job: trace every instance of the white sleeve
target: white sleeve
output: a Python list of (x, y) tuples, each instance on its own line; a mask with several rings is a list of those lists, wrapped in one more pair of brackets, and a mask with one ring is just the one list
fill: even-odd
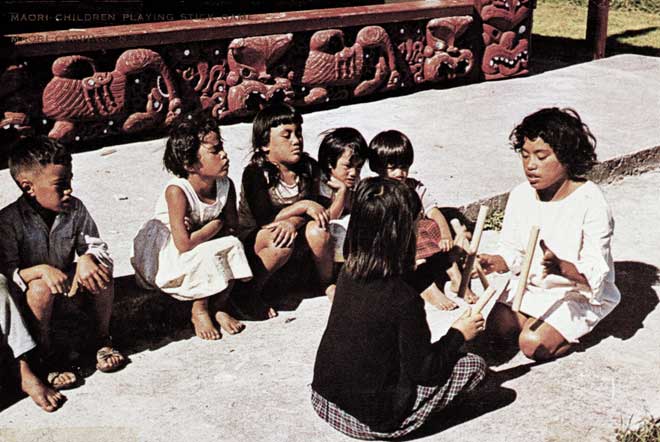
[(421, 183), (418, 183), (415, 189), (417, 193), (420, 198), (425, 216), (428, 216), (429, 212), (434, 208), (438, 207), (437, 201), (433, 195), (426, 186)]
[(612, 269), (611, 242), (614, 226), (613, 218), (605, 200), (601, 197), (589, 199), (590, 203), (586, 211), (582, 228), (582, 242), (577, 261), (575, 264), (578, 271), (585, 276), (589, 284), (590, 290), (580, 290), (580, 292), (588, 298), (592, 304), (600, 305), (604, 284), (609, 273)]

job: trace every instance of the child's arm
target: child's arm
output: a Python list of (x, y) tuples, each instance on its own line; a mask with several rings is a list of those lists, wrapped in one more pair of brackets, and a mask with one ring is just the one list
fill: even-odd
[(336, 219), (340, 218), (344, 210), (347, 200), (349, 193), (347, 186), (341, 181), (337, 179), (333, 176), (331, 176), (327, 183), (329, 187), (334, 190), (333, 195), (332, 202), (330, 206), (327, 211), (328, 211), (330, 219)]
[(67, 275), (57, 268), (46, 264), (40, 264), (34, 266), (18, 270), (18, 274), (23, 281), (27, 284), (38, 279), (42, 279), (49, 288), (52, 294), (62, 294), (68, 292), (70, 284)]
[(188, 208), (188, 203), (185, 195), (182, 189), (175, 185), (171, 185), (166, 188), (165, 196), (168, 207), (170, 226), (174, 243), (179, 252), (183, 253), (191, 250), (198, 245), (214, 237), (220, 230), (223, 224), (220, 219), (215, 219), (209, 222), (196, 231), (191, 233), (187, 229), (184, 221)]
[(445, 217), (442, 213), (437, 207), (434, 207), (427, 212), (426, 217), (433, 220), (438, 226), (440, 230), (441, 235), (441, 239), (439, 243), (439, 247), (442, 252), (449, 252), (453, 246), (453, 242), (450, 229)]
[(320, 228), (325, 229), (329, 221), (329, 215), (327, 210), (323, 206), (316, 202), (311, 200), (301, 200), (282, 209), (275, 217), (275, 221), (280, 221), (288, 219), (292, 217), (301, 217), (304, 215), (308, 215), (318, 223)]

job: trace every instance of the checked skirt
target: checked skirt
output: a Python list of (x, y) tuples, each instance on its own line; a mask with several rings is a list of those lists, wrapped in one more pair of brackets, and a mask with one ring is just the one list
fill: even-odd
[(401, 437), (419, 428), (428, 418), (432, 413), (436, 413), (444, 409), (460, 392), (465, 393), (474, 389), (485, 376), (487, 368), (485, 361), (480, 356), (472, 354), (466, 354), (457, 361), (450, 377), (444, 385), (436, 386), (417, 386), (417, 397), (411, 413), (401, 424), (399, 428), (391, 432), (387, 433), (373, 431), (367, 426), (332, 402), (328, 401), (312, 389), (312, 404), (317, 414), (335, 429), (351, 437), (359, 439), (393, 439)]

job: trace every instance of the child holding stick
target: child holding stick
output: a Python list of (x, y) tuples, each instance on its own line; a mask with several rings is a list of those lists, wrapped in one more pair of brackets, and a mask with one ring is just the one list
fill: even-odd
[[(511, 191), (506, 209), (497, 255), (481, 254), (478, 259), (486, 272), (519, 272), (531, 227), (540, 226), (540, 242), (531, 265), (529, 282), (514, 279), (501, 296), (489, 316), (489, 329), (500, 337), (517, 339), (520, 348), (527, 357), (538, 360), (545, 360), (565, 355), (581, 337), (589, 332), (617, 306), (621, 296), (614, 282), (614, 267), (610, 248), (614, 224), (607, 202), (598, 186), (583, 177), (596, 163), (595, 138), (576, 112), (570, 109), (546, 108), (527, 116), (513, 131), (510, 137), (514, 150), (521, 154), (523, 169), (528, 180)], [(517, 284), (527, 284), (519, 313), (512, 311), (511, 305)]]
[(473, 390), (485, 375), (486, 365), (482, 357), (459, 352), (463, 343), (472, 339), (484, 329), (482, 314), (471, 314), (469, 308), (452, 326), (444, 337), (432, 344), (422, 299), (401, 277), (415, 265), (416, 240), (415, 225), (421, 211), (419, 199), (407, 185), (388, 178), (374, 177), (363, 180), (357, 188), (346, 239), (347, 258), (338, 278), (336, 291), (327, 325), (317, 353), (312, 386), (312, 403), (317, 414), (336, 429), (352, 437), (364, 439), (396, 438), (406, 435), (422, 425), (431, 414), (440, 411), (459, 394)]

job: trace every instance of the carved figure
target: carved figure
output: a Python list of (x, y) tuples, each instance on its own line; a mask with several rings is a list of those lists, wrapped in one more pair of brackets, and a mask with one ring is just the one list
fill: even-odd
[[(305, 104), (311, 104), (329, 101), (327, 88), (333, 86), (355, 86), (353, 90), (354, 96), (362, 96), (370, 94), (380, 89), (389, 90), (397, 87), (399, 82), (399, 73), (396, 68), (396, 60), (392, 44), (386, 31), (381, 26), (367, 26), (359, 31), (354, 45), (347, 47), (344, 42), (344, 34), (342, 30), (333, 29), (319, 31), (313, 34), (310, 40), (310, 51), (306, 62), (302, 80), (302, 84), (309, 89), (309, 93), (305, 98)], [(378, 59), (374, 63), (374, 73), (371, 79), (361, 80), (366, 70), (365, 61), (369, 56), (367, 49), (376, 51)]]
[[(426, 44), (423, 54), (425, 58), (423, 65), (423, 81), (431, 81), (450, 80), (468, 74), (472, 70), (474, 62), (472, 51), (456, 47), (456, 40), (462, 36), (473, 22), (473, 18), (469, 16), (460, 16), (458, 17), (437, 18), (429, 21), (426, 27)], [(415, 82), (420, 82), (416, 76)]]
[(292, 71), (285, 77), (279, 77), (271, 75), (271, 69), (291, 46), (293, 42), (293, 34), (284, 34), (234, 39), (229, 45), (227, 59), (229, 70), (226, 82), (228, 87), (227, 108), (219, 117), (223, 118), (230, 116), (243, 116), (258, 110), (258, 105), (276, 98), (286, 102), (292, 101), (294, 94), (291, 82), (293, 75)]
[(485, 49), (482, 61), (482, 70), (486, 80), (504, 78), (528, 73), (528, 51), (531, 28), (529, 0), (481, 0), (480, 14), (483, 21), (483, 38)]
[[(60, 57), (53, 62), (52, 71), (54, 76), (43, 91), (43, 114), (57, 121), (49, 134), (50, 137), (69, 142), (76, 134), (77, 125), (123, 117), (128, 113), (126, 96), (128, 87), (127, 78), (147, 70), (154, 70), (158, 75), (157, 84), (153, 86), (148, 94), (145, 112), (133, 112), (124, 120), (121, 130), (127, 133), (132, 133), (151, 128), (163, 122), (168, 125), (180, 111), (181, 102), (177, 95), (169, 70), (158, 53), (148, 49), (132, 49), (124, 52), (117, 60), (114, 71), (108, 72), (98, 72), (92, 58), (78, 55)], [(166, 112), (164, 104), (166, 99), (170, 103)], [(161, 80), (165, 87), (165, 92), (161, 86)], [(91, 70), (91, 75), (86, 75)]]
[(226, 111), (227, 83), (226, 85), (227, 69), (226, 63), (224, 61), (219, 64), (212, 65), (209, 69), (209, 63), (205, 61), (199, 61), (195, 67), (190, 66), (183, 70), (177, 70), (183, 80), (187, 82), (195, 82), (193, 90), (197, 95), (202, 109), (211, 109), (211, 115), (219, 119), (223, 111)]

